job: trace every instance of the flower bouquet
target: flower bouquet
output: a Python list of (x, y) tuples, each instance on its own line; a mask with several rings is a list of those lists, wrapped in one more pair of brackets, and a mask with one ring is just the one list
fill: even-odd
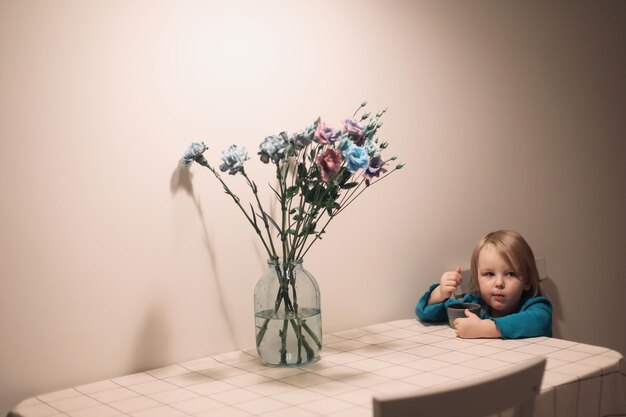
[(277, 184), (269, 187), (279, 203), (280, 212), (273, 215), (262, 204), (257, 185), (247, 174), (243, 164), (249, 159), (247, 150), (233, 145), (222, 152), (219, 171), (241, 176), (250, 188), (253, 200), (246, 205), (231, 190), (218, 171), (206, 159), (203, 154), (208, 148), (203, 142), (191, 144), (182, 159), (186, 168), (194, 161), (210, 170), (255, 231), (268, 255), (270, 269), (259, 282), (255, 291), (256, 345), (260, 356), (266, 363), (276, 365), (296, 365), (317, 359), (322, 346), (321, 320), (318, 287), (312, 275), (302, 268), (302, 260), (314, 243), (322, 239), (330, 222), (348, 207), (363, 192), (405, 165), (401, 163), (387, 169), (396, 156), (385, 160), (381, 154), (388, 146), (388, 142), (379, 140), (377, 134), (385, 109), (372, 116), (369, 112), (357, 116), (367, 103), (363, 102), (350, 118), (345, 119), (341, 129), (335, 129), (318, 119), (301, 131), (291, 134), (284, 132), (266, 137), (259, 146), (259, 158), (265, 164), (273, 166)]

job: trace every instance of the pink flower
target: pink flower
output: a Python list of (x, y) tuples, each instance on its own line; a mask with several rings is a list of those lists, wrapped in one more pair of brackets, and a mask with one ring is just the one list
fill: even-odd
[(322, 154), (317, 157), (316, 161), (319, 165), (321, 169), (321, 173), (323, 181), (327, 182), (338, 174), (341, 166), (341, 155), (336, 149), (329, 148)]
[(332, 143), (336, 141), (340, 136), (341, 132), (332, 128), (328, 126), (324, 123), (320, 123), (317, 127), (314, 137), (317, 142), (324, 144)]

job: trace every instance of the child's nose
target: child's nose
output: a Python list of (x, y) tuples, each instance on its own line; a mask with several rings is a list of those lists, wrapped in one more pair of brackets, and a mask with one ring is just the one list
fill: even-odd
[(504, 286), (504, 281), (503, 277), (499, 276), (496, 276), (496, 279), (495, 284), (497, 288), (503, 288)]

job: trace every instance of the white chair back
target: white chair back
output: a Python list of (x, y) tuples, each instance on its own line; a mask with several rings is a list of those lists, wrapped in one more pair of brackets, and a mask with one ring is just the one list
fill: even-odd
[(546, 362), (546, 358), (535, 358), (500, 372), (494, 372), (485, 377), (443, 386), (430, 388), (419, 391), (414, 394), (394, 397), (377, 397), (373, 398), (374, 417), (486, 417), (507, 410), (517, 417), (532, 417), (535, 397), (539, 393)]

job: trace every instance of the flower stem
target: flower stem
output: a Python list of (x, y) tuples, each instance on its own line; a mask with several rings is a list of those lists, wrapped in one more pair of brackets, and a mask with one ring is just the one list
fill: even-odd
[(321, 343), (317, 336), (312, 330), (306, 323), (305, 321), (302, 321), (302, 326), (305, 330), (311, 337), (314, 341), (320, 350), (322, 348), (322, 344)]
[(242, 168), (241, 172), (251, 188), (255, 197), (258, 207), (261, 212), (262, 217), (271, 249), (271, 252), (268, 251), (270, 258), (274, 259), (278, 259), (278, 258), (273, 242), (266, 211), (263, 208), (258, 196), (258, 188), (255, 183), (251, 181), (244, 170)]
[(196, 161), (204, 166), (208, 168), (220, 182), (223, 186), (226, 193), (230, 196), (240, 209), (246, 218), (252, 226), (261, 240), (266, 250), (270, 257), (273, 255), (265, 240), (259, 228), (253, 218), (250, 217), (247, 212), (240, 203), (240, 199), (233, 193), (227, 185), (221, 178), (220, 174), (204, 160), (205, 161)]
[(298, 339), (298, 363), (301, 363), (301, 348), (303, 347), (307, 355), (307, 361), (311, 361), (314, 358), (315, 354), (313, 350), (309, 344), (306, 340), (304, 335), (302, 332), (302, 327), (306, 325), (304, 321), (296, 320), (291, 319), (291, 323), (294, 330)]
[(389, 172), (375, 181), (371, 183), (369, 187), (366, 187), (360, 190), (357, 194), (353, 196), (351, 194), (349, 201), (334, 213), (329, 218), (319, 233), (317, 233), (313, 241), (311, 241), (306, 249), (302, 253), (302, 249), (298, 255), (299, 258), (303, 258), (310, 249), (312, 245), (316, 242), (319, 237), (325, 230), (329, 223), (341, 212), (346, 208), (363, 192), (375, 184), (381, 181), (388, 176), (398, 169), (394, 169)]
[(366, 187), (360, 190), (360, 192), (354, 196), (352, 197), (351, 195), (351, 200), (349, 201), (336, 212), (335, 215), (339, 214), (341, 212), (348, 206), (363, 192), (368, 188), (369, 188), (378, 183), (388, 176), (390, 175), (398, 169), (395, 168), (375, 181), (370, 183), (369, 187)]
[(282, 331), (279, 331), (281, 340), (280, 359), (280, 363), (282, 364), (286, 364), (286, 353), (287, 355), (286, 340), (289, 321), (285, 318), (283, 324), (283, 326)]

